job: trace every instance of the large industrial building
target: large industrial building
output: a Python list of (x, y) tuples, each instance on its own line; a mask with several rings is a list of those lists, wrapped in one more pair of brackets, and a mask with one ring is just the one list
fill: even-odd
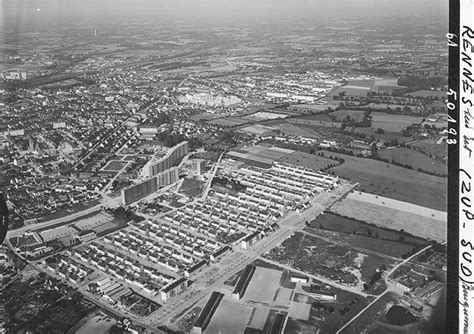
[(185, 278), (181, 278), (171, 283), (165, 287), (160, 291), (160, 296), (162, 301), (165, 302), (174, 296), (175, 296), (183, 290), (188, 287), (188, 282)]
[(233, 292), (233, 298), (239, 300), (242, 298), (250, 282), (255, 271), (255, 266), (251, 265), (247, 265), (240, 277)]
[(202, 334), (208, 325), (220, 303), (224, 295), (218, 292), (213, 292), (211, 296), (205, 306), (202, 310), (193, 328), (192, 333), (195, 334)]
[(165, 156), (161, 157), (158, 161), (154, 162), (149, 165), (148, 176), (152, 177), (162, 172), (163, 172), (172, 167), (189, 152), (188, 142), (184, 141), (176, 145), (169, 149)]

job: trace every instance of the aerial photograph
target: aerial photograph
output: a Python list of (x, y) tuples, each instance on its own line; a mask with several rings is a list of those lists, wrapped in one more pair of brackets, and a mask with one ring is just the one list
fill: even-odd
[(0, 333), (63, 334), (177, 333), (210, 334), (447, 334), (442, 322), (446, 307), (447, 247), (448, 119), (446, 100), (448, 85), (448, 0), (0, 0), (0, 294)]

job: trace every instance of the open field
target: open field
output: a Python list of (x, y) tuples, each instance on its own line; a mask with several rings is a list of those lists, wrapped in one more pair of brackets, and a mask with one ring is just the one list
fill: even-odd
[(298, 151), (285, 156), (276, 161), (284, 162), (292, 164), (295, 164), (318, 171), (322, 169), (326, 169), (330, 165), (339, 163), (337, 161), (327, 158), (323, 157)]
[(439, 161), (435, 160), (424, 154), (420, 152), (415, 151), (408, 148), (399, 147), (398, 148), (379, 150), (378, 154), (381, 158), (398, 163), (408, 164), (415, 170), (421, 170), (442, 175), (447, 175), (447, 165)]
[(179, 192), (184, 194), (190, 197), (195, 197), (199, 196), (202, 192), (204, 188), (205, 184), (206, 183), (202, 181), (194, 178), (185, 178), (179, 190)]
[(338, 110), (331, 113), (329, 114), (335, 117), (338, 121), (342, 121), (344, 119), (348, 116), (352, 118), (357, 122), (362, 122), (365, 111), (361, 110)]
[(314, 120), (302, 118), (293, 118), (288, 120), (288, 122), (293, 124), (295, 125), (316, 126), (334, 128), (338, 128), (340, 127), (340, 123), (336, 122), (332, 122), (331, 120), (328, 121)]
[(410, 144), (410, 146), (419, 149), (424, 153), (430, 156), (438, 157), (442, 159), (447, 159), (448, 149), (446, 142), (444, 142), (440, 144), (435, 143), (439, 140), (437, 139), (426, 139), (428, 140), (418, 141)]
[(348, 245), (348, 247), (360, 248), (369, 251), (393, 257), (401, 258), (406, 254), (413, 251), (417, 247), (409, 244), (393, 241), (389, 241), (361, 235), (356, 235), (347, 233), (309, 228), (304, 229), (309, 233), (341, 242)]
[(119, 161), (113, 160), (115, 161), (111, 161), (102, 169), (105, 171), (119, 171), (128, 163), (125, 161)]
[(255, 113), (250, 116), (260, 119), (275, 119), (286, 118), (290, 115), (282, 113), (276, 113), (263, 111), (259, 111)]
[(347, 198), (384, 206), (388, 208), (402, 211), (410, 213), (437, 220), (447, 221), (447, 214), (445, 210), (442, 211), (421, 206), (406, 202), (400, 201), (393, 199), (385, 197), (362, 192), (358, 191), (354, 191), (346, 195)]
[(378, 226), (395, 230), (403, 230), (412, 235), (441, 242), (445, 241), (447, 237), (447, 225), (446, 221), (435, 219), (405, 211), (395, 209), (385, 206), (357, 200), (349, 198), (347, 198), (337, 203), (330, 210), (344, 216), (350, 217), (359, 220), (363, 220), (367, 222)]
[(273, 131), (273, 127), (263, 125), (259, 124), (255, 124), (257, 125), (252, 125), (244, 127), (238, 130), (238, 131), (243, 133), (256, 135), (259, 136), (263, 135), (264, 133)]
[(358, 127), (354, 129), (354, 133), (359, 133), (364, 134), (368, 137), (374, 136), (377, 140), (379, 140), (383, 142), (390, 141), (396, 139), (400, 143), (406, 143), (411, 142), (414, 140), (410, 137), (405, 137), (401, 136), (400, 132), (388, 131), (383, 132), (385, 133), (380, 134), (376, 133), (376, 128), (366, 128)]
[(249, 301), (249, 300), (258, 302), (267, 303), (271, 303), (274, 298), (279, 285), (280, 280), (283, 273), (282, 271), (260, 267), (256, 267), (255, 271), (250, 282), (243, 298), (244, 300)]
[(380, 161), (356, 157), (324, 151), (325, 156), (331, 155), (343, 158), (346, 162), (331, 169), (337, 175), (351, 180), (360, 183), (359, 189), (362, 191), (391, 198), (402, 201), (411, 203), (430, 208), (441, 209), (446, 207), (447, 199), (446, 194), (447, 182), (446, 178), (438, 177), (396, 166)]
[(210, 120), (208, 123), (224, 127), (233, 127), (249, 123), (249, 120), (239, 118), (235, 117), (230, 117), (226, 118), (222, 118)]
[(232, 302), (224, 297), (221, 302), (204, 333), (205, 334), (218, 334), (222, 333), (231, 334), (239, 334), (243, 333), (247, 324), (253, 308), (252, 307)]
[[(310, 223), (311, 229), (314, 228), (325, 230), (340, 232), (357, 236), (376, 238), (386, 241), (399, 241), (401, 233), (397, 230), (390, 230), (385, 228), (381, 228), (375, 225), (366, 223), (365, 222), (338, 215), (331, 213), (323, 213)], [(427, 243), (421, 238), (405, 236), (404, 240), (404, 244), (424, 246)], [(361, 245), (362, 248), (365, 245)]]
[(423, 119), (422, 117), (402, 115), (395, 114), (391, 114), (380, 112), (374, 112), (371, 114), (372, 118), (372, 126), (374, 129), (381, 128), (386, 131), (400, 132), (408, 126), (415, 124), (420, 124)]
[(310, 115), (308, 116), (294, 117), (295, 119), (304, 120), (310, 120), (327, 122), (331, 122), (331, 118), (326, 114), (325, 113), (322, 113), (318, 114)]

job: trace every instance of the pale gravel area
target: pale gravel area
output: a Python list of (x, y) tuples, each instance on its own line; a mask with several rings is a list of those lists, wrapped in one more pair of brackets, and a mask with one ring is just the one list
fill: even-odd
[(440, 220), (447, 221), (447, 215), (446, 208), (439, 208), (445, 210), (440, 211), (418, 205), (389, 198), (362, 192), (356, 191), (348, 194), (347, 198), (379, 205), (382, 205), (388, 208), (394, 209), (423, 216), (429, 218)]
[[(407, 233), (427, 239), (434, 240), (438, 242), (442, 242), (446, 241), (447, 235), (447, 224), (445, 213), (443, 218), (436, 219), (425, 213), (434, 210), (424, 208), (429, 211), (420, 210), (413, 214), (410, 202), (405, 206), (401, 205), (397, 206), (398, 209), (391, 207), (395, 205), (376, 204), (367, 201), (355, 200), (353, 196), (348, 196), (347, 198), (335, 204), (330, 210), (335, 213), (379, 226), (397, 230), (403, 229)], [(391, 203), (384, 200), (381, 202)], [(358, 199), (364, 197), (354, 197)]]

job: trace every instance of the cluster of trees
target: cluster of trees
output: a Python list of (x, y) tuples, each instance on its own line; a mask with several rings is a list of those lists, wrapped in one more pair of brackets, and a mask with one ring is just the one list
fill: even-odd
[[(426, 77), (416, 76), (408, 76), (404, 77), (400, 77), (398, 81), (398, 85), (403, 86), (407, 86), (407, 88), (398, 90), (395, 92), (404, 94), (406, 93), (419, 90), (429, 90), (433, 88), (443, 88), (447, 83), (447, 78), (439, 76)], [(407, 90), (404, 93), (403, 90)]]
[(372, 118), (370, 114), (372, 112), (368, 110), (364, 112), (364, 114), (362, 120), (358, 122), (352, 117), (348, 115), (343, 119), (341, 123), (341, 127), (343, 130), (347, 127), (360, 127), (364, 128), (371, 127), (372, 125)]
[(232, 179), (225, 177), (214, 177), (211, 184), (213, 185), (216, 184), (220, 185), (224, 187), (229, 188), (236, 191), (244, 191), (246, 190), (246, 186), (239, 182), (238, 180)]
[(166, 131), (161, 133), (157, 134), (157, 139), (161, 141), (168, 147), (172, 147), (178, 144), (183, 141), (188, 141), (190, 150), (202, 147), (202, 141), (195, 137), (189, 138), (183, 135), (176, 133), (171, 133)]
[(312, 305), (312, 307), (318, 310), (327, 311), (330, 313), (333, 313), (334, 311), (334, 307), (330, 306), (329, 307), (324, 304), (320, 302), (313, 302)]

